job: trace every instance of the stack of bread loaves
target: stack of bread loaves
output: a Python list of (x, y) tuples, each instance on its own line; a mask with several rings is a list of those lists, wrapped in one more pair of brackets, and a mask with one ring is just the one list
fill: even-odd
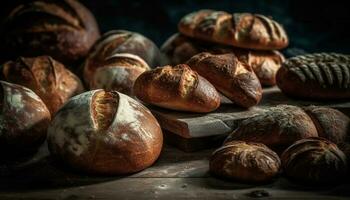
[(242, 122), (239, 127), (228, 136), (223, 146), (213, 153), (210, 162), (210, 171), (215, 175), (220, 177), (248, 182), (268, 182), (278, 175), (280, 171), (284, 171), (285, 175), (293, 180), (304, 183), (325, 184), (341, 183), (348, 172), (348, 168), (347, 159), (343, 151), (348, 151), (350, 140), (350, 118), (338, 111), (330, 108), (313, 106), (305, 107), (300, 107), (285, 105), (281, 105), (276, 107), (272, 107), (264, 113), (248, 119)]
[[(163, 142), (163, 137), (161, 129), (157, 121), (148, 109), (139, 102), (119, 92), (131, 95), (134, 81), (140, 74), (154, 66), (159, 65), (160, 51), (152, 41), (137, 33), (126, 31), (112, 31), (105, 34), (98, 40), (99, 32), (96, 22), (92, 14), (82, 5), (78, 1), (70, 0), (55, 1), (49, 0), (34, 0), (17, 6), (6, 19), (0, 33), (4, 41), (0, 48), (1, 53), (6, 61), (0, 69), (0, 162), (10, 163), (33, 155), (46, 138), (51, 155), (59, 161), (77, 170), (97, 174), (126, 174), (139, 171), (153, 164), (160, 154)], [(84, 86), (78, 77), (69, 70), (79, 71), (71, 66), (86, 57), (83, 67), (84, 78), (85, 82), (92, 90), (84, 93)]]

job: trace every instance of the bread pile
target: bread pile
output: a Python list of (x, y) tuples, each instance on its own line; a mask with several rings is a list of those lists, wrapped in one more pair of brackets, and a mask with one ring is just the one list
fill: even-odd
[(310, 183), (319, 185), (326, 184), (342, 183), (345, 179), (349, 169), (348, 160), (344, 152), (348, 153), (348, 146), (350, 143), (350, 118), (338, 111), (330, 108), (313, 106), (303, 107), (299, 107), (287, 105), (278, 105), (280, 106), (270, 108), (264, 113), (243, 121), (236, 130), (231, 133), (226, 139), (223, 145), (212, 154), (210, 161), (210, 171), (215, 175), (220, 177), (252, 183), (270, 182), (282, 172), (289, 178), (300, 183), (306, 184)]

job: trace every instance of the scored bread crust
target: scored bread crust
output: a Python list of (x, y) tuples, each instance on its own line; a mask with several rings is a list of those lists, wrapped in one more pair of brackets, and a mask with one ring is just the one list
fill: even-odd
[(255, 74), (250, 67), (243, 63), (238, 60), (234, 54), (224, 54), (216, 55), (204, 52), (196, 55), (190, 59), (187, 63), (193, 70), (197, 71), (200, 75), (204, 77), (218, 89), (222, 93), (231, 100), (238, 105), (244, 107), (250, 107), (255, 105), (259, 103), (261, 99), (262, 95), (262, 88), (260, 83), (258, 79)]
[(187, 65), (181, 64), (183, 65), (158, 67), (158, 68), (145, 72), (139, 76), (134, 85), (134, 92), (137, 97), (144, 102), (171, 109), (184, 111), (201, 112), (209, 112), (218, 108), (220, 104), (220, 98), (218, 93), (212, 84), (192, 70)]
[(288, 45), (288, 38), (282, 26), (272, 19), (262, 15), (246, 13), (238, 13), (230, 14), (222, 11), (208, 10), (199, 10), (183, 17), (178, 24), (178, 28), (181, 33), (190, 37), (204, 40), (238, 47), (251, 49), (266, 50), (282, 49)]
[(282, 63), (285, 60), (283, 55), (279, 52), (275, 50), (271, 51), (245, 49), (211, 43), (190, 38), (181, 34), (177, 33), (172, 36), (162, 45), (161, 50), (165, 57), (167, 63), (174, 65), (184, 63), (191, 58), (191, 57), (203, 52), (209, 52), (214, 54), (218, 54), (231, 53), (235, 54), (240, 61), (245, 63), (249, 65), (253, 70), (259, 79), (262, 85), (267, 86), (271, 86), (276, 84), (276, 74)]
[(278, 86), (282, 91), (284, 93), (290, 96), (306, 99), (326, 100), (329, 99), (346, 99), (350, 98), (350, 56), (336, 53), (318, 53), (314, 54), (311, 54), (293, 57), (287, 60), (283, 64), (279, 70), (276, 77)]

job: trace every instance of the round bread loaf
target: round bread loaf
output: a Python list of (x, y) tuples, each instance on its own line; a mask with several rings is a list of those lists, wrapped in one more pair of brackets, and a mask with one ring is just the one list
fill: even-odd
[(44, 101), (51, 113), (54, 114), (61, 106), (64, 103), (71, 97), (84, 91), (83, 86), (79, 78), (67, 69), (60, 63), (48, 56), (38, 56), (40, 57), (26, 58), (21, 57), (14, 61), (10, 61), (4, 64), (1, 70), (1, 79), (10, 82), (22, 85), (31, 89)]
[(325, 139), (319, 138), (306, 138), (296, 142), (292, 145), (282, 154), (281, 159), (285, 174), (290, 178), (299, 182), (303, 183), (324, 184), (328, 184), (341, 183), (346, 176), (348, 167), (347, 164), (346, 157), (342, 151), (338, 149), (337, 145)]
[(285, 61), (279, 70), (276, 77), (278, 86), (282, 92), (290, 96), (306, 99), (324, 100), (341, 99), (350, 99), (350, 56), (336, 53), (317, 53), (315, 54), (302, 55), (291, 58)]
[(1, 156), (0, 160), (7, 159), (14, 159), (20, 156), (28, 155), (35, 152), (44, 141), (46, 137), (46, 132), (51, 119), (49, 110), (40, 98), (31, 90), (22, 86), (2, 81), (0, 81), (0, 154)]
[(161, 129), (157, 121), (148, 109), (135, 100), (125, 95), (114, 91), (110, 92), (102, 90), (93, 90), (76, 96), (70, 99), (56, 114), (48, 130), (48, 143), (50, 152), (56, 159), (60, 160), (73, 168), (89, 173), (104, 174), (126, 174), (136, 172), (145, 169), (155, 162), (160, 154), (163, 142), (163, 138)]
[(103, 65), (104, 61), (108, 58), (112, 56), (117, 53), (125, 53), (137, 55), (141, 58), (151, 67), (159, 66), (161, 61), (161, 55), (159, 50), (157, 46), (149, 39), (139, 33), (122, 30), (114, 30), (106, 33), (96, 42), (90, 51), (83, 65), (83, 72), (84, 80), (87, 84), (90, 83), (96, 70)]
[(66, 64), (70, 64), (75, 63), (86, 56), (90, 48), (100, 35), (96, 21), (91, 12), (76, 0), (64, 0), (60, 1), (48, 0), (36, 0), (16, 6), (5, 20), (0, 35), (3, 41), (0, 50), (2, 56), (8, 60), (15, 59), (20, 56), (32, 57), (35, 56), (48, 55)]
[(304, 110), (298, 107), (289, 105), (280, 105), (278, 106), (269, 108), (267, 111), (261, 114), (254, 116), (243, 121), (238, 128), (229, 135), (226, 140), (225, 143), (236, 140), (262, 143), (275, 150), (279, 153), (284, 150), (296, 141), (305, 138), (318, 136), (317, 130), (313, 122), (309, 116), (304, 112)]
[(114, 90), (128, 95), (133, 97), (133, 89), (134, 83), (138, 76), (147, 70), (150, 70), (149, 66), (144, 60), (137, 56), (132, 54), (122, 53), (117, 53), (106, 59), (96, 71), (93, 76), (93, 78), (90, 84), (90, 89), (104, 89), (109, 91)]
[(255, 105), (259, 103), (262, 97), (262, 88), (260, 83), (258, 79), (255, 74), (249, 66), (244, 63), (240, 62), (234, 54), (220, 54), (216, 55), (204, 52), (196, 55), (190, 59), (187, 63), (191, 68), (197, 72), (215, 86), (215, 88), (236, 104), (240, 106), (248, 108)]
[(262, 15), (246, 13), (238, 13), (230, 14), (222, 11), (208, 10), (200, 10), (191, 13), (183, 17), (178, 24), (178, 28), (181, 33), (187, 36), (212, 42), (235, 46), (248, 49), (269, 50), (280, 49), (285, 48), (288, 44), (288, 38), (285, 31), (281, 25), (272, 19)]
[(189, 66), (183, 64), (172, 67), (170, 66), (159, 67), (149, 71), (147, 71), (140, 75), (135, 82), (134, 87), (134, 92), (136, 97), (144, 102), (166, 108), (175, 110), (197, 112), (210, 112), (218, 108), (220, 104), (220, 96), (212, 84), (192, 70), (191, 70)]
[(210, 161), (210, 172), (215, 175), (224, 178), (230, 179), (237, 180), (250, 183), (263, 182), (267, 182), (272, 180), (279, 172), (281, 164), (280, 160), (277, 154), (271, 150), (263, 144), (259, 143), (255, 143), (240, 141), (232, 141), (217, 149), (212, 155)]

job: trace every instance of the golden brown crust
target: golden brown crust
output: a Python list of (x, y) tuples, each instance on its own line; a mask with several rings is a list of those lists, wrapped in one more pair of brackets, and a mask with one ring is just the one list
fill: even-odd
[(160, 61), (161, 57), (160, 52), (157, 46), (149, 39), (139, 33), (122, 30), (114, 30), (106, 33), (97, 41), (90, 51), (83, 65), (83, 74), (85, 83), (89, 84), (93, 77), (93, 75), (98, 68), (104, 63), (106, 59), (117, 53), (124, 53), (133, 54), (138, 56), (144, 60), (150, 67), (155, 67), (160, 65)]
[(50, 113), (43, 101), (31, 90), (22, 86), (2, 81), (0, 81), (0, 156), (0, 160), (7, 159), (15, 159), (19, 156), (28, 155), (35, 152), (44, 141), (46, 137), (46, 132), (51, 119)]
[(307, 138), (296, 142), (292, 145), (282, 154), (281, 159), (285, 174), (290, 178), (305, 184), (305, 183), (322, 184), (329, 184), (340, 183), (346, 176), (348, 167), (347, 164), (346, 157), (342, 151), (333, 143), (325, 139), (319, 138)]
[(215, 55), (208, 53), (204, 52), (196, 55), (190, 59), (187, 63), (192, 69), (196, 71), (202, 76), (209, 80), (218, 90), (235, 103), (240, 106), (245, 107), (250, 107), (258, 104), (262, 96), (262, 89), (260, 83), (258, 79), (250, 67), (239, 61), (234, 54), (227, 54)]
[(60, 107), (64, 103), (71, 97), (84, 91), (82, 84), (78, 77), (67, 69), (60, 63), (47, 56), (38, 56), (40, 57), (28, 58), (21, 57), (14, 61), (10, 61), (4, 64), (1, 70), (1, 78), (6, 81), (22, 85), (27, 87), (34, 91), (45, 103), (52, 114), (54, 114)]
[(311, 54), (294, 57), (287, 60), (280, 69), (277, 74), (277, 84), (284, 93), (291, 96), (308, 99), (326, 100), (329, 99), (345, 99), (350, 98), (350, 56), (336, 53), (320, 53), (316, 54)]
[(147, 70), (150, 70), (148, 64), (141, 58), (135, 55), (131, 54), (122, 53), (118, 53), (111, 56), (105, 60), (95, 72), (92, 79), (90, 83), (90, 89), (104, 89), (110, 91), (114, 90), (128, 95), (133, 97), (133, 87), (134, 83), (138, 76)]
[(98, 39), (99, 35), (98, 27), (95, 19), (88, 9), (77, 1), (73, 0), (54, 1), (46, 0), (38, 0), (19, 5), (14, 9), (6, 19), (1, 33), (1, 37), (5, 43), (2, 44), (1, 52), (4, 58), (10, 59), (14, 59), (20, 56), (34, 56), (49, 55), (58, 60), (67, 64), (71, 64), (76, 62), (85, 57), (93, 43)]
[(245, 63), (249, 65), (253, 70), (259, 79), (262, 85), (267, 86), (271, 86), (276, 84), (276, 76), (277, 72), (281, 65), (284, 60), (284, 56), (280, 52), (276, 51), (260, 51), (244, 49), (210, 43), (202, 41), (187, 37), (181, 34), (175, 34), (167, 40), (162, 46), (161, 50), (165, 55), (166, 60), (167, 58), (167, 63), (174, 65), (184, 63), (188, 60), (193, 56), (200, 53), (205, 52), (209, 52), (215, 54), (233, 53), (237, 56), (240, 61)]
[(97, 174), (124, 174), (133, 173), (145, 169), (154, 163), (160, 154), (163, 142), (162, 131), (157, 121), (148, 109), (135, 100), (127, 96), (117, 92), (109, 92), (102, 90), (93, 90), (74, 97), (69, 100), (55, 116), (48, 130), (48, 143), (50, 152), (59, 160), (74, 168), (85, 172)]
[(286, 47), (288, 44), (288, 38), (282, 26), (272, 19), (262, 15), (246, 13), (236, 13), (232, 15), (222, 11), (206, 10), (199, 10), (183, 17), (178, 26), (179, 30), (181, 33), (190, 37), (209, 41), (243, 48), (265, 50), (281, 49)]
[(265, 144), (240, 141), (233, 141), (225, 144), (215, 151), (212, 155), (210, 159), (210, 172), (215, 175), (224, 178), (230, 179), (237, 180), (250, 183), (265, 182), (271, 181), (279, 172), (281, 164), (280, 160), (277, 154), (264, 145)]
[(318, 136), (325, 138), (338, 145), (343, 144), (350, 136), (350, 118), (338, 110), (326, 107), (309, 106), (303, 108), (304, 110), (310, 117), (313, 121), (316, 127), (318, 132)]
[(177, 110), (197, 112), (210, 112), (218, 108), (220, 104), (220, 99), (219, 95), (213, 86), (205, 79), (200, 76), (186, 65), (178, 65), (173, 67), (169, 66), (160, 67), (144, 73), (139, 76), (134, 85), (134, 92), (137, 97), (144, 102), (171, 109)]
[(296, 141), (305, 138), (318, 136), (317, 130), (313, 122), (309, 116), (305, 113), (303, 109), (295, 106), (285, 105), (281, 105), (274, 107), (272, 107), (265, 112), (256, 116), (254, 116), (243, 121), (238, 128), (229, 135), (226, 140), (225, 143), (232, 141), (239, 140), (253, 142), (257, 142), (262, 143), (275, 150), (279, 152), (282, 151)]

